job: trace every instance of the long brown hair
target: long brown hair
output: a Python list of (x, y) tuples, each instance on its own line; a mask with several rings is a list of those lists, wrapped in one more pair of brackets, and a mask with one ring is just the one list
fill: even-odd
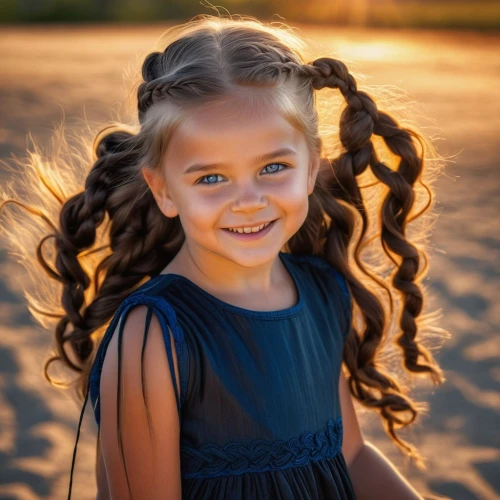
[[(264, 100), (303, 132), (312, 153), (321, 157), (321, 167), (304, 224), (285, 246), (290, 253), (320, 255), (345, 276), (352, 298), (352, 327), (343, 352), (351, 393), (364, 407), (378, 411), (389, 436), (421, 469), (426, 467), (416, 448), (395, 433), (415, 421), (427, 405), (411, 400), (408, 375), (427, 376), (436, 384), (445, 380), (425, 341), (448, 333), (436, 326), (437, 313), (423, 314), (425, 288), (422, 282), (428, 268), (426, 244), (432, 220), (433, 194), (431, 187), (441, 164), (430, 140), (414, 126), (404, 126), (389, 113), (379, 110), (374, 97), (361, 90), (343, 61), (323, 56), (306, 63), (302, 53), (303, 41), (288, 29), (266, 25), (252, 18), (228, 18), (200, 15), (187, 23), (168, 29), (160, 40), (163, 49), (150, 52), (142, 63), (142, 81), (137, 89), (138, 125), (113, 124), (97, 133), (89, 155), (90, 171), (83, 167), (80, 179), (73, 167), (75, 157), (44, 162), (38, 152), (31, 155), (24, 169), (30, 204), (3, 193), (1, 208), (11, 202), (29, 211), (34, 230), (28, 231), (13, 214), (4, 228), (12, 245), (20, 252), (27, 269), (35, 251), (30, 252), (36, 239), (36, 266), (31, 266), (36, 290), (41, 290), (40, 274), (50, 277), (51, 294), (26, 295), (32, 314), (45, 327), (54, 326), (56, 352), (47, 360), (43, 370), (49, 382), (63, 387), (69, 385), (55, 382), (47, 371), (52, 362), (59, 361), (78, 375), (75, 381), (82, 399), (87, 391), (89, 372), (102, 334), (122, 301), (144, 281), (160, 272), (171, 261), (185, 240), (180, 218), (166, 218), (159, 209), (139, 169), (158, 169), (173, 132), (187, 110), (219, 102), (240, 89), (250, 98)], [(321, 118), (340, 95), (344, 99), (338, 129), (326, 126), (321, 130)], [(320, 100), (320, 89), (335, 89), (326, 100)]]

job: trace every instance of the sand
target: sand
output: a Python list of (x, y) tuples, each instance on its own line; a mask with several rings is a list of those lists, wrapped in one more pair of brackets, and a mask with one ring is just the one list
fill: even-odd
[[(353, 68), (367, 78), (357, 80), (361, 85), (393, 85), (403, 88), (420, 103), (418, 123), (443, 137), (437, 144), (440, 154), (455, 157), (436, 184), (439, 218), (431, 239), (433, 249), (428, 284), (437, 306), (443, 309), (442, 327), (453, 333), (437, 356), (448, 380), (442, 386), (422, 392), (422, 398), (430, 404), (430, 414), (407, 437), (427, 458), (428, 470), (423, 473), (407, 462), (383, 432), (377, 415), (362, 416), (364, 437), (378, 446), (425, 498), (480, 499), (500, 499), (500, 343), (497, 338), (500, 308), (493, 303), (498, 294), (500, 256), (498, 215), (500, 187), (500, 86), (499, 35), (468, 32), (374, 31), (302, 28), (298, 32), (318, 45), (319, 52), (351, 62)], [(114, 110), (127, 95), (123, 81), (125, 68), (134, 67), (135, 57), (148, 51), (166, 25), (134, 27), (3, 27), (0, 39), (0, 110), (0, 159), (25, 153), (28, 131), (44, 146), (51, 138), (54, 124), (64, 117), (70, 126), (82, 127), (84, 118), (94, 123), (112, 120)], [(0, 497), (20, 500), (65, 498), (80, 409), (67, 394), (50, 387), (41, 376), (41, 367), (53, 344), (50, 332), (43, 332), (30, 318), (22, 293), (22, 269), (0, 244), (0, 417)], [(79, 445), (77, 491), (73, 498), (93, 498), (93, 450), (87, 439)], [(8, 172), (0, 170), (0, 182), (8, 180)]]

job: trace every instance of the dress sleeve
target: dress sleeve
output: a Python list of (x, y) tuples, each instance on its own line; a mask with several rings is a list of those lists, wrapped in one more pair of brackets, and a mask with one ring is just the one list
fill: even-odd
[(168, 490), (174, 500), (181, 497), (180, 444), (181, 411), (186, 398), (187, 378), (187, 355), (184, 335), (177, 323), (174, 311), (164, 298), (142, 294), (132, 294), (120, 305), (99, 346), (89, 379), (89, 386), (82, 413), (90, 393), (98, 429), (98, 437), (105, 467), (110, 498), (159, 498)]
[(115, 330), (119, 327), (117, 334), (119, 338), (122, 338), (126, 318), (133, 308), (139, 305), (143, 305), (147, 307), (148, 314), (145, 318), (144, 335), (144, 344), (146, 344), (152, 317), (155, 317), (161, 327), (161, 333), (172, 379), (174, 380), (173, 352), (176, 352), (182, 374), (180, 388), (174, 386), (178, 413), (180, 419), (182, 407), (186, 398), (188, 382), (187, 377), (187, 349), (182, 329), (178, 326), (175, 313), (166, 299), (158, 296), (150, 296), (143, 294), (133, 294), (122, 302), (106, 331), (100, 345), (90, 374), (89, 387), (89, 392), (97, 425), (100, 426), (100, 411), (101, 403), (99, 395), (99, 387), (103, 363), (110, 341), (115, 335)]
[(343, 330), (343, 338), (345, 342), (351, 330), (352, 312), (352, 306), (351, 295), (347, 283), (345, 276), (331, 266), (331, 268), (334, 276), (338, 284), (341, 291), (342, 297), (342, 307), (345, 319), (345, 326)]
[(351, 295), (345, 276), (342, 274), (327, 261), (323, 258), (315, 255), (314, 259), (318, 266), (326, 271), (329, 281), (329, 288), (338, 299), (335, 303), (340, 303), (343, 342), (345, 342), (351, 331), (352, 313), (352, 304)]

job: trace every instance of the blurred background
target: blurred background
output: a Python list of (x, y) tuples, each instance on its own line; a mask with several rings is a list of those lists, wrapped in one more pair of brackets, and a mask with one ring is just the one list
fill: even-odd
[[(427, 285), (435, 298), (433, 306), (443, 308), (442, 326), (452, 334), (437, 356), (448, 380), (440, 387), (421, 393), (430, 406), (429, 415), (405, 437), (417, 445), (427, 460), (428, 470), (423, 472), (406, 462), (382, 430), (378, 415), (363, 415), (364, 437), (375, 443), (426, 498), (500, 499), (500, 344), (498, 334), (500, 307), (494, 305), (500, 288), (500, 229), (498, 220), (500, 185), (500, 3), (495, 1), (413, 0), (297, 0), (293, 1), (232, 0), (219, 7), (221, 14), (256, 16), (262, 21), (285, 22), (322, 53), (343, 59), (357, 76), (360, 89), (371, 85), (398, 86), (420, 105), (414, 119), (430, 133), (440, 138), (436, 145), (441, 156), (452, 158), (436, 185), (438, 219), (431, 238), (431, 261)], [(136, 58), (148, 52), (165, 29), (198, 14), (216, 14), (198, 1), (168, 2), (157, 0), (0, 0), (0, 183), (5, 184), (10, 177), (7, 164), (26, 153), (30, 134), (41, 147), (50, 145), (56, 124), (63, 120), (67, 129), (99, 128), (115, 118), (115, 112), (130, 96), (127, 70), (136, 63)], [(24, 270), (0, 241), (0, 499), (57, 499), (66, 497), (80, 408), (69, 395), (50, 386), (41, 375), (43, 363), (51, 351), (53, 332), (43, 330), (31, 319), (23, 295)], [(73, 499), (94, 498), (95, 451), (85, 435), (79, 443), (78, 488), (73, 490)]]
[[(389, 27), (440, 28), (468, 28), (486, 30), (496, 30), (500, 22), (500, 14), (497, 1), (489, 0), (468, 1), (446, 0), (327, 0), (296, 0), (292, 2), (285, 0), (229, 0), (218, 6), (224, 7), (234, 14), (250, 14), (264, 19), (278, 13), (289, 21), (297, 21), (339, 25), (357, 25), (365, 27)], [(167, 2), (160, 0), (143, 0), (139, 2), (135, 0), (2, 0), (0, 9), (1, 21), (10, 23), (27, 22), (69, 22), (73, 23), (92, 22), (141, 22), (156, 21), (160, 19), (180, 19), (193, 16), (200, 13), (200, 2), (190, 1)]]

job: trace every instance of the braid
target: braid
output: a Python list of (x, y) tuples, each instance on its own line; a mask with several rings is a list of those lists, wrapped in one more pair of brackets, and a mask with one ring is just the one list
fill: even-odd
[[(402, 333), (398, 340), (403, 349), (405, 356), (405, 366), (410, 370), (416, 372), (429, 372), (435, 384), (440, 382), (441, 372), (434, 366), (432, 357), (429, 351), (415, 342), (417, 330), (415, 318), (421, 313), (423, 306), (423, 298), (420, 288), (414, 280), (418, 277), (419, 261), (418, 249), (405, 238), (406, 219), (414, 203), (414, 192), (412, 188), (421, 171), (421, 161), (412, 161), (414, 149), (409, 132), (405, 131), (401, 134), (391, 134), (397, 126), (391, 118), (387, 117), (391, 135), (384, 136), (385, 141), (393, 152), (398, 152), (402, 159), (396, 172), (390, 169), (377, 158), (374, 150), (371, 169), (379, 180), (388, 186), (390, 190), (383, 203), (382, 212), (382, 238), (384, 249), (387, 255), (391, 256), (391, 252), (400, 257), (400, 264), (392, 280), (393, 285), (404, 294), (405, 302), (400, 321)], [(424, 361), (418, 364), (419, 355), (423, 357)]]
[[(347, 150), (333, 161), (322, 177), (326, 177), (328, 171), (335, 172), (335, 177), (329, 176), (328, 188), (334, 196), (345, 201), (358, 210), (362, 222), (360, 239), (355, 250), (354, 257), (360, 270), (377, 283), (387, 294), (390, 315), (394, 308), (391, 290), (385, 282), (367, 268), (360, 258), (360, 253), (370, 241), (363, 241), (368, 228), (367, 213), (356, 177), (364, 172), (369, 165), (373, 147), (370, 139), (374, 129), (374, 122), (378, 117), (379, 113), (373, 100), (364, 92), (357, 90), (357, 83), (342, 62), (334, 59), (326, 58), (319, 58), (311, 65), (300, 65), (297, 69), (300, 75), (311, 78), (312, 86), (317, 90), (327, 87), (340, 89), (348, 105), (341, 115), (340, 122), (340, 135), (341, 143)], [(339, 208), (335, 208), (335, 213), (345, 220), (346, 214), (340, 215)], [(352, 234), (346, 235), (349, 241)], [(382, 305), (379, 312), (383, 314)]]
[[(155, 97), (158, 99), (165, 97), (168, 93), (169, 86), (165, 81), (165, 76), (159, 70), (160, 65), (161, 63), (162, 53), (158, 52), (151, 52), (145, 59), (142, 66), (142, 76), (144, 81), (139, 85), (137, 93), (138, 107), (138, 116), (141, 123), (144, 121), (144, 116), (148, 108), (154, 101)], [(163, 84), (159, 85), (157, 80), (161, 78)]]
[[(38, 258), (42, 266), (52, 277), (64, 285), (61, 300), (65, 313), (56, 325), (56, 335), (58, 352), (73, 369), (80, 371), (80, 367), (71, 362), (63, 348), (63, 344), (69, 340), (80, 362), (84, 361), (92, 351), (93, 343), (86, 330), (84, 318), (80, 313), (84, 300), (84, 291), (89, 287), (90, 279), (82, 267), (78, 257), (81, 252), (94, 244), (96, 237), (96, 231), (104, 219), (107, 200), (112, 187), (121, 181), (119, 170), (110, 168), (110, 159), (103, 154), (108, 148), (117, 147), (125, 135), (121, 134), (110, 137), (100, 143), (96, 150), (98, 158), (87, 178), (84, 191), (69, 198), (62, 206), (59, 219), (60, 228), (55, 235), (57, 254), (55, 264), (57, 271), (53, 270), (42, 255), (41, 247), (45, 239), (40, 242), (37, 249)], [(76, 328), (69, 336), (65, 337), (66, 328), (70, 322)]]
[[(208, 75), (202, 79), (199, 78), (200, 67), (199, 64), (187, 64), (172, 73), (165, 73), (160, 71), (164, 54), (159, 52), (152, 52), (147, 56), (143, 65), (142, 73), (144, 80), (138, 87), (137, 91), (138, 111), (138, 117), (141, 124), (144, 123), (146, 111), (156, 102), (159, 102), (169, 98), (173, 98), (178, 102), (184, 99), (191, 102), (194, 94), (198, 97), (216, 95), (220, 93), (221, 87), (219, 80)], [(175, 44), (175, 41), (169, 48), (169, 53)]]
[[(37, 251), (38, 258), (43, 268), (55, 279), (64, 285), (61, 299), (65, 314), (61, 316), (56, 326), (57, 354), (47, 361), (44, 370), (46, 378), (50, 363), (62, 358), (75, 371), (82, 372), (82, 366), (76, 365), (69, 358), (62, 345), (69, 340), (80, 365), (84, 363), (93, 351), (92, 333), (110, 319), (120, 304), (144, 277), (158, 274), (179, 249), (183, 239), (179, 220), (166, 218), (161, 212), (142, 178), (131, 174), (138, 160), (134, 147), (128, 147), (134, 135), (123, 131), (114, 131), (93, 143), (97, 159), (85, 182), (85, 190), (68, 199), (62, 206), (60, 214), (60, 228), (55, 235), (57, 255), (55, 261), (55, 271), (42, 256), (41, 247), (45, 239), (40, 242)], [(103, 222), (107, 214), (110, 220), (109, 244), (98, 249), (110, 248), (112, 252), (99, 262), (94, 272), (94, 297), (91, 303), (81, 311), (85, 301), (84, 293), (92, 282), (83, 268), (79, 258), (83, 251), (93, 246), (96, 240), (97, 229)], [(70, 323), (73, 328), (70, 332), (66, 331)]]
[(85, 311), (89, 318), (100, 318), (104, 316), (109, 319), (123, 300), (129, 295), (131, 290), (147, 276), (153, 276), (159, 273), (178, 251), (183, 241), (183, 233), (178, 217), (171, 219), (164, 216), (158, 207), (151, 192), (147, 191), (131, 203), (137, 188), (137, 183), (132, 183), (126, 193), (121, 191), (121, 205), (113, 205), (113, 216), (110, 228), (110, 243), (113, 253), (101, 261), (95, 271), (95, 282), (98, 283), (98, 276), (105, 272), (105, 277), (94, 300)]
[[(331, 170), (318, 179), (318, 196), (322, 197), (325, 213), (337, 224), (327, 231), (324, 253), (327, 260), (345, 275), (353, 296), (364, 317), (365, 331), (362, 338), (352, 325), (343, 358), (350, 372), (349, 382), (352, 392), (363, 405), (378, 409), (385, 422), (386, 431), (402, 449), (415, 458), (418, 467), (424, 468), (422, 460), (415, 447), (395, 435), (395, 426), (404, 427), (414, 421), (417, 415), (417, 407), (403, 392), (396, 380), (376, 365), (375, 357), (382, 340), (386, 322), (384, 309), (378, 298), (355, 278), (347, 265), (347, 247), (351, 237), (354, 220), (346, 203), (356, 209), (362, 220), (361, 235), (355, 249), (354, 256), (360, 269), (388, 291), (392, 313), (393, 301), (390, 289), (381, 278), (368, 271), (359, 256), (368, 226), (366, 210), (356, 177), (364, 172), (369, 165), (375, 177), (389, 188), (381, 209), (381, 240), (384, 251), (397, 268), (392, 277), (392, 285), (401, 292), (403, 303), (399, 324), (402, 331), (397, 341), (403, 349), (405, 367), (412, 372), (429, 374), (435, 384), (443, 381), (442, 372), (427, 349), (416, 342), (417, 327), (416, 318), (422, 312), (423, 301), (421, 289), (415, 281), (419, 276), (419, 252), (406, 238), (405, 230), (409, 214), (415, 202), (414, 184), (421, 175), (423, 164), (412, 141), (412, 137), (419, 138), (414, 132), (400, 127), (392, 117), (378, 110), (374, 101), (366, 92), (358, 91), (355, 80), (341, 61), (321, 57), (311, 64), (298, 66), (297, 70), (302, 76), (309, 77), (316, 90), (326, 87), (339, 89), (348, 105), (341, 114), (339, 136), (345, 150), (330, 163)], [(371, 139), (373, 134), (382, 136), (389, 149), (401, 158), (396, 172), (379, 160)], [(400, 412), (410, 412), (410, 419), (405, 421), (396, 415)], [(381, 391), (381, 397), (374, 396), (373, 391), (365, 389), (363, 385)], [(329, 192), (333, 197), (326, 198), (322, 192)]]

